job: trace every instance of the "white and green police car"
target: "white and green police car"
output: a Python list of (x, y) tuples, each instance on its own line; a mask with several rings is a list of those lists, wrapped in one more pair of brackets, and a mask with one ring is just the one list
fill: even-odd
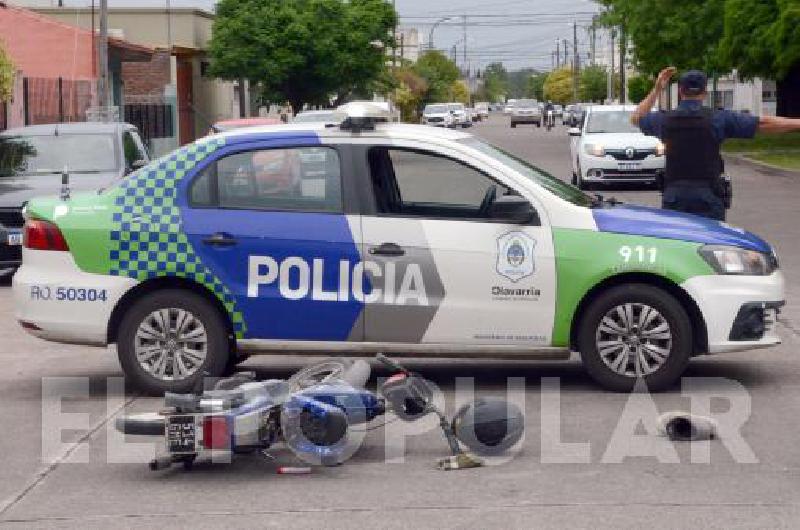
[[(126, 377), (147, 391), (186, 390), (203, 374), (220, 375), (247, 355), (277, 352), (365, 356), (377, 352), (421, 357), (469, 357), (487, 359), (563, 359), (578, 350), (589, 374), (605, 388), (625, 391), (642, 377), (651, 389), (663, 389), (680, 378), (692, 356), (765, 347), (780, 343), (773, 326), (784, 297), (784, 280), (772, 248), (758, 236), (722, 223), (658, 209), (602, 202), (470, 135), (455, 131), (347, 118), (340, 128), (322, 124), (283, 125), (236, 131), (202, 139), (134, 173), (102, 192), (33, 200), (27, 205), (23, 265), (13, 280), (17, 317), (27, 331), (46, 340), (102, 346), (115, 342)], [(350, 107), (352, 114), (378, 112), (368, 106)]]

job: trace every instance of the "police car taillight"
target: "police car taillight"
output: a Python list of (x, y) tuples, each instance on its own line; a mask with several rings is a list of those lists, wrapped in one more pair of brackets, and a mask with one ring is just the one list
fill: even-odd
[(23, 244), (25, 248), (36, 250), (57, 251), (69, 251), (68, 245), (60, 230), (55, 224), (41, 220), (28, 220), (25, 224), (24, 229)]

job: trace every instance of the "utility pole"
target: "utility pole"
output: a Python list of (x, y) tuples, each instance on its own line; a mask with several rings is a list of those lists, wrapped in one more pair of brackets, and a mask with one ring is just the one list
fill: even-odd
[(109, 121), (109, 96), (108, 43), (108, 0), (100, 0), (99, 6), (100, 10), (99, 62), (98, 89), (98, 106), (102, 115), (103, 121)]
[(596, 28), (594, 18), (590, 29), (591, 35), (591, 65), (594, 66), (596, 65)]
[(626, 74), (625, 70), (626, 56), (626, 50), (627, 44), (624, 26), (621, 26), (620, 31), (620, 103), (625, 105), (626, 99)]
[(395, 0), (392, 0), (392, 6), (395, 13), (395, 19), (393, 27), (392, 53), (392, 66), (396, 67), (397, 63), (397, 18)]
[(613, 101), (614, 97), (615, 89), (615, 57), (616, 51), (615, 44), (616, 30), (612, 28), (610, 32), (610, 41), (611, 63), (609, 81), (609, 87), (608, 94), (609, 100)]
[(556, 47), (555, 51), (556, 57), (556, 68), (560, 68), (561, 64), (560, 49), (560, 45), (558, 41), (556, 41)]
[(574, 66), (573, 75), (573, 102), (576, 103), (578, 102), (579, 68), (580, 68), (579, 61), (578, 51), (577, 32), (577, 23), (575, 20), (573, 23), (573, 68)]
[(468, 69), (469, 71), (467, 60), (467, 17), (466, 13), (463, 17), (463, 41), (464, 39), (463, 48), (463, 62), (465, 75), (468, 75)]

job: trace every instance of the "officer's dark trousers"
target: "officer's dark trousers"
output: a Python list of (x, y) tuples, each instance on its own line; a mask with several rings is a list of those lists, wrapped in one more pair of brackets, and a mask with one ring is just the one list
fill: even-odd
[(665, 209), (675, 210), (693, 214), (717, 220), (724, 221), (726, 212), (722, 198), (719, 197), (710, 186), (690, 186), (674, 184), (665, 186), (663, 194), (662, 207)]

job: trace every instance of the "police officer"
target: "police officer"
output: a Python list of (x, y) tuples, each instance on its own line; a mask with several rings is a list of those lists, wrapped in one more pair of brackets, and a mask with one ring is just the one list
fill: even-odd
[(633, 113), (631, 120), (644, 134), (659, 137), (666, 145), (666, 172), (664, 178), (662, 208), (686, 212), (720, 220), (725, 220), (724, 190), (722, 182), (723, 164), (720, 145), (728, 138), (752, 138), (757, 133), (780, 133), (800, 130), (800, 119), (764, 116), (760, 117), (724, 110), (714, 111), (703, 106), (706, 95), (707, 77), (703, 72), (692, 70), (685, 73), (679, 79), (679, 89), (680, 101), (677, 109), (667, 112), (651, 112), (661, 92), (668, 86), (677, 68), (669, 67), (661, 71), (653, 89)]
[(548, 100), (544, 106), (543, 111), (545, 123), (547, 127), (553, 127), (555, 124), (555, 120), (554, 105), (551, 100)]

